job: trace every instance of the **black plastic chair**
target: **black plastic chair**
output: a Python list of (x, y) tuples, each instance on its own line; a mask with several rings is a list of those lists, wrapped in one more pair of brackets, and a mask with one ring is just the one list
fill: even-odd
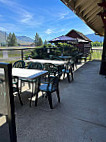
[(72, 78), (72, 82), (74, 80), (73, 75), (73, 71), (71, 63), (67, 63), (64, 69), (62, 69), (62, 71), (65, 79), (65, 74), (67, 74), (68, 82), (70, 82), (70, 76)]
[(48, 77), (51, 76), (56, 76), (56, 73), (58, 73), (58, 69), (57, 66), (51, 63), (46, 63), (44, 64), (43, 65), (43, 69), (47, 71), (48, 71)]
[[(30, 107), (31, 105), (32, 98), (35, 92), (34, 88), (34, 84), (39, 80), (36, 79), (32, 80), (24, 79), (20, 79), (21, 81), (20, 89), (22, 90), (22, 84), (23, 82), (27, 82), (29, 86), (30, 89), (30, 84), (32, 84), (32, 91), (30, 99)], [(42, 70), (43, 68), (42, 64), (37, 62), (30, 62), (28, 66), (28, 69), (37, 69)]]
[[(39, 87), (39, 91), (45, 92), (47, 97), (48, 97), (49, 104), (51, 109), (53, 109), (52, 100), (52, 95), (50, 95), (54, 92), (58, 93), (57, 94), (58, 102), (60, 103), (59, 87), (59, 80), (58, 76), (52, 77), (49, 76), (48, 81), (49, 82), (45, 82), (45, 83), (40, 85)], [(37, 106), (38, 97), (38, 93), (36, 96), (35, 102), (35, 106)]]
[(37, 62), (30, 62), (28, 66), (28, 69), (36, 69), (43, 70), (43, 65), (41, 63)]
[(20, 95), (18, 81), (19, 83), (19, 81), (18, 77), (13, 77), (12, 82), (13, 87), (12, 85), (13, 89), (13, 94), (16, 93), (18, 93), (18, 97), (21, 105), (23, 105), (23, 103)]
[(17, 61), (13, 64), (14, 69), (15, 68), (25, 68), (25, 62), (23, 60), (19, 60)]

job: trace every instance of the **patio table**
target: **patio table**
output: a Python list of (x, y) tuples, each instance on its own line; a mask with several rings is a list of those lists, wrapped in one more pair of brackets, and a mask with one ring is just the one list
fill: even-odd
[(28, 79), (32, 80), (38, 78), (47, 74), (49, 72), (47, 71), (41, 70), (31, 69), (17, 68), (13, 68), (12, 71), (12, 76), (15, 76), (21, 78)]
[[(34, 69), (30, 69), (20, 68), (13, 68), (12, 71), (12, 75), (13, 77), (17, 77), (21, 80), (25, 79), (26, 81), (29, 80), (30, 80), (30, 83), (34, 83), (32, 82), (36, 80), (34, 79), (38, 79), (37, 83), (36, 86), (37, 84), (36, 96), (38, 96), (40, 81), (40, 79), (41, 77), (46, 75), (47, 73), (48, 75), (48, 71)], [(30, 107), (31, 105), (32, 98), (35, 93), (34, 92), (35, 89), (34, 89), (32, 85), (32, 92), (30, 102)]]
[(58, 66), (63, 65), (67, 63), (67, 61), (63, 61), (55, 60), (51, 60), (37, 59), (32, 59), (28, 60), (25, 60), (26, 63), (33, 62), (38, 62), (43, 64), (47, 63), (51, 63)]
[[(15, 77), (21, 78), (28, 79), (32, 80), (40, 77), (47, 74), (49, 72), (47, 71), (34, 69), (30, 69), (18, 68), (12, 68), (12, 76)], [(4, 72), (1, 68), (0, 70), (0, 72), (1, 78), (3, 76)]]

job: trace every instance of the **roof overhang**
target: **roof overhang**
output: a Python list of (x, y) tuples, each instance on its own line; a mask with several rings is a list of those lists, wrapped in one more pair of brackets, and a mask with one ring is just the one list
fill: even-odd
[(102, 19), (100, 15), (97, 15), (101, 12), (103, 12), (103, 8), (99, 6), (98, 7), (98, 3), (102, 3), (102, 0), (60, 0), (68, 7), (78, 16), (95, 32), (95, 34), (101, 35), (99, 36), (104, 36), (104, 25), (102, 21)]

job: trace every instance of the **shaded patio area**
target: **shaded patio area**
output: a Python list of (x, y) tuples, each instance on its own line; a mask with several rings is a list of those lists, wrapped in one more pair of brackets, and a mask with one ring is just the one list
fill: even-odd
[(16, 122), (18, 142), (74, 142), (106, 142), (106, 110), (105, 112), (106, 104), (106, 78), (103, 76), (99, 75), (99, 71), (100, 63), (99, 61), (90, 61), (84, 65), (77, 70), (74, 74), (74, 80), (72, 83), (68, 83), (67, 78), (64, 80), (60, 81), (60, 91), (61, 103), (59, 104), (57, 103), (57, 99), (55, 94), (53, 94), (53, 102), (54, 108), (52, 111), (49, 107), (49, 106), (48, 102), (46, 98), (39, 98), (38, 105), (39, 106), (35, 107), (33, 102), (31, 109), (29, 106), (28, 96), (30, 96), (30, 92), (26, 92), (22, 95), (23, 103), (24, 101), (24, 106), (22, 107), (19, 103), (18, 98), (15, 99), (16, 109)]

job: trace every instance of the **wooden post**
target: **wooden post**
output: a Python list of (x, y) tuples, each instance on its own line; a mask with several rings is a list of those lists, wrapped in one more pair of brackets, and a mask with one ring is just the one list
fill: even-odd
[(21, 51), (21, 60), (23, 60), (23, 48)]
[(102, 59), (101, 63), (100, 72), (101, 75), (106, 75), (106, 28), (105, 31), (104, 39), (103, 48)]
[(103, 49), (102, 58), (100, 70), (100, 74), (102, 75), (106, 75), (106, 0), (102, 0), (102, 3), (98, 3), (98, 7), (99, 6), (103, 8), (103, 12), (98, 13), (98, 15), (100, 15), (102, 19), (104, 26), (104, 38)]

